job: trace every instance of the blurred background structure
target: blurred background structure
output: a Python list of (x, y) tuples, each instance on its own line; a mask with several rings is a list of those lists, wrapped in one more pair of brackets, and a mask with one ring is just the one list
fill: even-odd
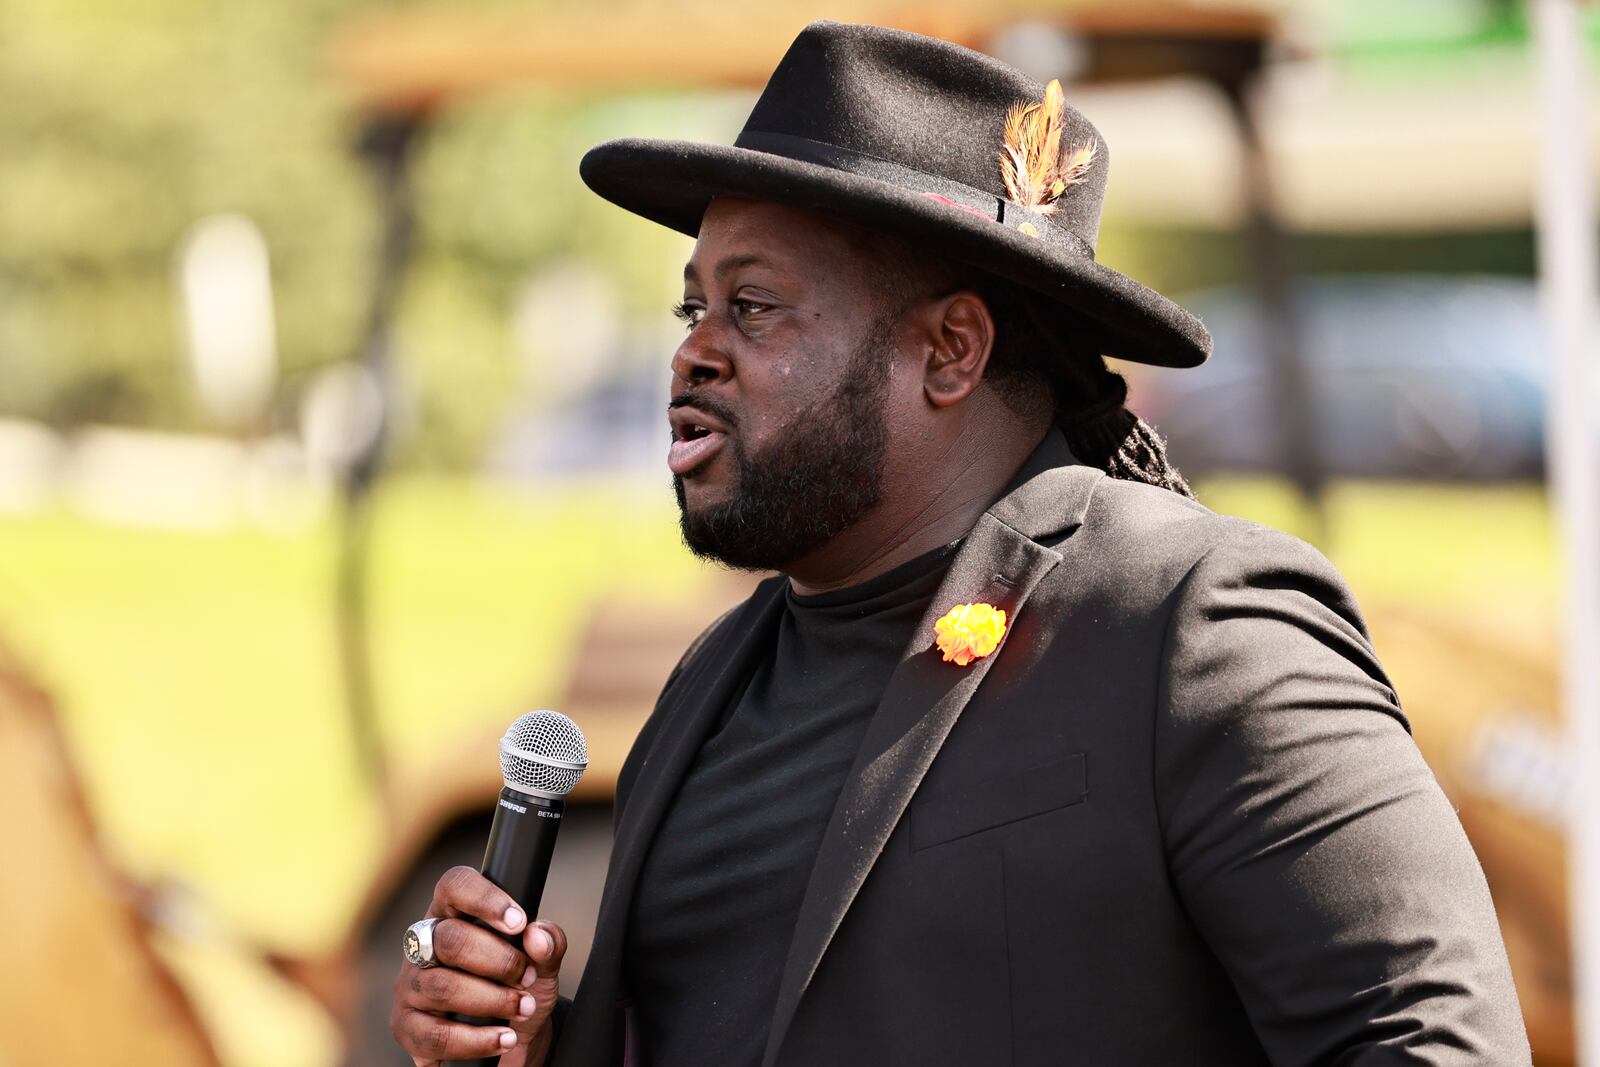
[[(0, 904), (29, 919), (21, 960), (0, 978), (0, 1067), (86, 1062), (277, 1067), (406, 1063), (384, 1027), (399, 935), (445, 865), (477, 860), (495, 791), (494, 736), (525, 708), (561, 707), (589, 733), (594, 762), (562, 840), (546, 911), (575, 932), (575, 979), (606, 855), (609, 793), (633, 732), (685, 644), (748, 583), (694, 563), (678, 543), (662, 413), (686, 240), (601, 203), (580, 185), (576, 161), (591, 143), (622, 134), (730, 141), (787, 42), (812, 17), (883, 23), (958, 40), (1067, 86), (1114, 153), (1099, 258), (1188, 303), (1214, 331), (1216, 356), (1195, 371), (1130, 368), (1134, 407), (1157, 424), (1206, 505), (1295, 531), (1325, 550), (1352, 581), (1425, 755), (1458, 808), (1491, 881), (1540, 1065), (1577, 1063), (1565, 840), (1580, 770), (1562, 714), (1565, 564), (1545, 482), (1553, 393), (1593, 422), (1600, 395), (1562, 396), (1538, 293), (1541, 114), (1535, 23), (1522, 0), (1251, 0), (775, 3), (753, 12), (706, 4), (317, 0), (215, 6), (191, 0), (0, 0), (0, 643), (0, 802), (11, 853), (0, 869)], [(1588, 116), (1566, 132), (1592, 192), (1600, 146), (1600, 12), (1589, 6), (1569, 24)]]

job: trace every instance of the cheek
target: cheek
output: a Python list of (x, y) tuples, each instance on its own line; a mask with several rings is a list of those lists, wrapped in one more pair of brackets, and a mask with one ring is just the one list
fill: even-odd
[(923, 380), (920, 368), (898, 360), (891, 364), (886, 401), (896, 422), (909, 425), (923, 421), (921, 417), (929, 406), (923, 388)]
[(810, 400), (797, 385), (805, 380), (800, 371), (792, 366), (777, 366), (760, 380), (746, 382), (738, 432), (746, 447), (757, 450), (785, 431), (795, 416)]
[(743, 420), (740, 429), (752, 435), (768, 432), (787, 423), (794, 415), (823, 396), (826, 391), (814, 387), (821, 374), (815, 360), (803, 356), (791, 354), (744, 370), (740, 387), (743, 403)]
[(891, 443), (904, 447), (895, 450), (915, 453), (925, 449), (937, 440), (933, 415), (936, 411), (926, 398), (920, 369), (897, 363), (892, 370), (886, 403)]

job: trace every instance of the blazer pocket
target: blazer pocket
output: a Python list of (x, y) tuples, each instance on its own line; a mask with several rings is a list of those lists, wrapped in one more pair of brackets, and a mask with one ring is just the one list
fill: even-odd
[(1035, 767), (1025, 768), (918, 800), (911, 808), (911, 849), (915, 851), (1081, 802), (1086, 798), (1086, 753), (1077, 752)]

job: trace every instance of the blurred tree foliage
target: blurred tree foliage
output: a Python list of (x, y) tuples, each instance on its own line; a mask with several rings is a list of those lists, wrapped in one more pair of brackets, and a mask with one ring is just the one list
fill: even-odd
[[(0, 415), (39, 418), (59, 425), (98, 422), (180, 429), (209, 429), (189, 383), (174, 272), (174, 256), (188, 226), (214, 211), (242, 212), (263, 229), (271, 254), (282, 383), (273, 421), (292, 424), (299, 393), (317, 368), (350, 355), (358, 344), (378, 236), (377, 200), (352, 148), (359, 122), (327, 59), (330, 38), (351, 16), (381, 5), (355, 0), (292, 0), (222, 4), (206, 0), (0, 0), (0, 292)], [(402, 297), (397, 336), (408, 419), (401, 453), (412, 461), (453, 465), (475, 462), (485, 438), (532, 382), (511, 354), (511, 303), (521, 281), (552, 255), (591, 260), (617, 281), (627, 311), (661, 317), (671, 293), (662, 284), (682, 239), (636, 223), (583, 190), (575, 169), (581, 151), (603, 137), (631, 133), (728, 137), (741, 105), (685, 108), (675, 98), (583, 99), (531, 90), (467, 103), (435, 120), (420, 146), (413, 173), (419, 220), (416, 251)]]
[(135, 0), (114, 5), (88, 0), (0, 0), (0, 138), (6, 164), (0, 168), (0, 410), (67, 423), (90, 420), (166, 426), (190, 426), (200, 418), (186, 383), (172, 260), (184, 230), (203, 214), (227, 210), (250, 215), (265, 232), (272, 252), (283, 362), (291, 372), (339, 357), (351, 343), (373, 219), (360, 174), (345, 151), (347, 127), (324, 71), (322, 34), (343, 3), (217, 5), (196, 0)]

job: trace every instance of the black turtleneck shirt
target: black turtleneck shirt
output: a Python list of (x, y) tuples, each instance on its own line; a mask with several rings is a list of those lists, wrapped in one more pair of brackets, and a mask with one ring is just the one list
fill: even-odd
[(706, 740), (657, 832), (641, 876), (627, 932), (625, 967), (644, 1067), (754, 1067), (762, 1057), (790, 939), (826, 825), (880, 697), (955, 554), (947, 545), (850, 589), (802, 597), (789, 588), (774, 644), (721, 724)]

